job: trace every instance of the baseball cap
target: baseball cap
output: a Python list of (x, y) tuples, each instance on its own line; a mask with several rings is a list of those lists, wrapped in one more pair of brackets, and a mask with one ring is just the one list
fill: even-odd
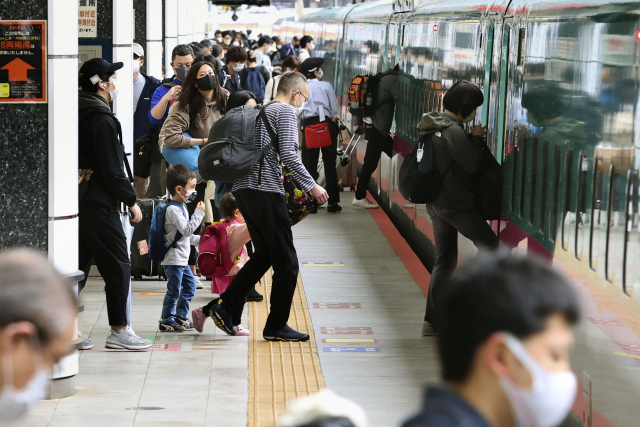
[(139, 44), (137, 43), (133, 43), (132, 46), (133, 54), (139, 57), (144, 57), (144, 51), (143, 47)]
[(104, 80), (106, 76), (122, 68), (123, 62), (111, 63), (101, 58), (94, 58), (85, 62), (80, 69), (78, 76), (80, 89), (85, 90), (97, 84), (100, 80)]

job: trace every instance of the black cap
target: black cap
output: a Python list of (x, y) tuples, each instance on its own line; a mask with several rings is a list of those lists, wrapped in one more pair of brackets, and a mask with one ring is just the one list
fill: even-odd
[(308, 73), (316, 71), (318, 68), (322, 66), (324, 62), (324, 58), (319, 58), (313, 57), (315, 58), (309, 58), (304, 61), (301, 65), (300, 68), (300, 72), (303, 74), (308, 74)]
[(93, 58), (83, 63), (83, 64), (79, 71), (79, 85), (81, 90), (86, 90), (99, 82), (97, 81), (104, 80), (108, 74), (109, 75), (122, 68), (123, 64), (122, 62), (114, 63), (113, 64), (101, 58)]

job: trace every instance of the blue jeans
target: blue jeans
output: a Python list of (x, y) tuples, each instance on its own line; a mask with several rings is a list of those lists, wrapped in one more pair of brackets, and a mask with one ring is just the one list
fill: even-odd
[(167, 287), (167, 292), (164, 299), (162, 313), (162, 321), (174, 320), (175, 316), (185, 319), (188, 319), (189, 307), (190, 302), (195, 295), (196, 287), (195, 279), (188, 265), (184, 266), (165, 265), (164, 270), (168, 280)]

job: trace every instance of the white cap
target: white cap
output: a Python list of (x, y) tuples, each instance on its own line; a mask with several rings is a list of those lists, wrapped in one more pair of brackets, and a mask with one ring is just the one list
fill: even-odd
[(132, 45), (133, 54), (139, 57), (144, 57), (144, 51), (143, 47), (140, 44), (134, 43)]
[(288, 406), (287, 412), (280, 420), (278, 426), (283, 427), (290, 427), (308, 424), (313, 421), (335, 417), (344, 417), (348, 419), (357, 427), (367, 427), (368, 425), (364, 410), (356, 403), (337, 395), (328, 389), (324, 389), (317, 394), (301, 398)]

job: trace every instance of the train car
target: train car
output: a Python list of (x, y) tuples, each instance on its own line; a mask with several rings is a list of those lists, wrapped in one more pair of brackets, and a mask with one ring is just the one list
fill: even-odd
[[(407, 152), (417, 143), (416, 125), (422, 113), (442, 109), (442, 96), (455, 81), (466, 79), (481, 87), (486, 98), (476, 121), (488, 126), (487, 143), (504, 170), (502, 219), (492, 224), (504, 245), (517, 251), (531, 252), (552, 260), (574, 279), (583, 301), (584, 315), (571, 361), (581, 385), (569, 425), (626, 427), (640, 425), (640, 311), (640, 246), (638, 152), (640, 147), (639, 118), (640, 1), (570, 0), (514, 0), (510, 1), (440, 0), (418, 2), (413, 12), (394, 14), (391, 2), (384, 0), (324, 10), (301, 18), (294, 31), (316, 36), (315, 56), (325, 57), (325, 80), (333, 84), (339, 99), (343, 122), (350, 124), (346, 91), (351, 79), (357, 74), (373, 74), (400, 64), (401, 97), (397, 103), (393, 130), (395, 155), (389, 159), (384, 153), (369, 190), (430, 271), (434, 257), (433, 230), (424, 205), (412, 205), (398, 192), (398, 172)], [(462, 259), (475, 255), (472, 243), (460, 236), (459, 249)], [(358, 145), (358, 160), (362, 162), (367, 142)]]

